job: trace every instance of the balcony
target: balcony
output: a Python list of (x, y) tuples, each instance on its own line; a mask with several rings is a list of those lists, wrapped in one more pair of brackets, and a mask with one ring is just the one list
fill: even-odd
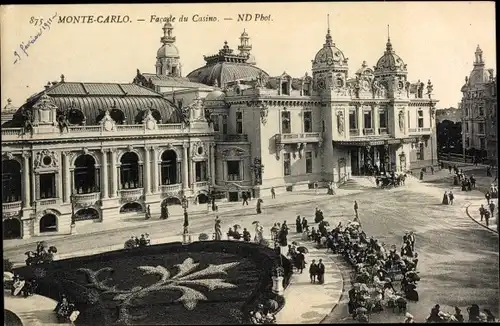
[(133, 189), (121, 189), (120, 192), (121, 202), (130, 202), (137, 201), (141, 200), (141, 199), (143, 195), (143, 188), (137, 188)]
[(161, 185), (160, 187), (160, 191), (163, 196), (178, 196), (182, 191), (182, 184), (170, 184), (166, 185)]
[(409, 128), (409, 133), (412, 134), (429, 134), (431, 132), (431, 128)]
[(248, 135), (244, 134), (216, 134), (215, 137), (215, 141), (222, 142), (248, 142)]
[(146, 125), (142, 124), (138, 124), (136, 125), (116, 125), (115, 130), (106, 130), (102, 125), (94, 126), (70, 126), (68, 131), (61, 133), (57, 127), (54, 127), (53, 131), (49, 132), (43, 132), (36, 127), (34, 129), (32, 135), (30, 132), (24, 133), (22, 128), (2, 128), (1, 131), (2, 141), (35, 140), (66, 139), (71, 139), (79, 136), (92, 138), (113, 137), (150, 135), (181, 134), (188, 131), (183, 124), (160, 124), (156, 125), (156, 129), (148, 129)]
[(297, 133), (277, 134), (275, 135), (276, 143), (279, 144), (285, 144), (308, 143), (317, 143), (322, 141), (321, 133), (317, 132), (313, 132), (309, 133)]
[(372, 128), (364, 128), (363, 130), (363, 134), (366, 135), (374, 135), (375, 133), (374, 129)]
[(208, 186), (208, 182), (206, 181), (198, 181), (200, 182), (195, 182), (195, 187), (196, 189), (205, 188)]
[(95, 203), (100, 200), (101, 194), (100, 192), (93, 192), (95, 193), (78, 194), (74, 194), (74, 205), (79, 206), (86, 207), (97, 204)]
[(358, 129), (350, 129), (349, 132), (350, 136), (359, 136), (360, 134)]
[(4, 214), (9, 213), (18, 213), (22, 208), (22, 201), (15, 201), (17, 202), (3, 203), (2, 206), (2, 211)]
[(379, 134), (388, 134), (388, 128), (379, 128)]

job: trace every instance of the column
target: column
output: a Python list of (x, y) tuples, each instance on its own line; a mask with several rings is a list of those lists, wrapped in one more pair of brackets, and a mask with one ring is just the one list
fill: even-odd
[[(153, 171), (152, 190), (153, 195), (154, 194), (158, 192), (159, 177), (158, 174), (158, 164), (157, 149), (156, 147), (152, 147), (152, 152), (153, 158), (152, 156), (152, 161), (153, 167), (152, 165)], [(177, 169), (177, 162), (175, 162), (176, 166)]]
[(69, 203), (70, 201), (71, 190), (72, 174), (70, 171), (70, 158), (71, 152), (63, 152), (64, 177), (64, 195), (63, 202), (65, 203)]
[(23, 185), (22, 183), (23, 189), (23, 208), (28, 210), (31, 206), (30, 197), (30, 167), (29, 162), (30, 154), (28, 153), (24, 153), (22, 154), (23, 160), (23, 165), (22, 169), (23, 175)]
[(110, 197), (114, 199), (117, 195), (118, 187), (118, 179), (117, 177), (118, 173), (116, 163), (117, 158), (116, 155), (116, 150), (117, 149), (114, 148), (110, 149), (111, 155), (110, 165), (111, 177), (111, 192)]
[(212, 186), (215, 186), (215, 181), (216, 177), (215, 172), (215, 163), (216, 165), (215, 157), (215, 153), (216, 149), (215, 144), (211, 144), (210, 149), (210, 170), (211, 180)]
[(357, 108), (358, 121), (357, 126), (359, 133), (359, 135), (363, 135), (364, 122), (363, 117), (364, 119), (363, 112), (363, 108), (360, 104)]
[(151, 192), (151, 173), (150, 152), (150, 148), (151, 147), (147, 146), (144, 149), (144, 182), (145, 194), (150, 196)]
[(107, 152), (106, 148), (101, 150), (102, 156), (102, 162), (101, 166), (102, 166), (101, 180), (101, 184), (100, 188), (102, 197), (102, 199), (108, 199), (109, 197), (109, 193), (108, 195), (109, 189), (108, 168)]
[(379, 135), (380, 122), (379, 119), (379, 107), (377, 106), (373, 106), (372, 113), (372, 124), (374, 129), (374, 133), (375, 135)]
[(183, 143), (183, 165), (182, 169), (183, 177), (182, 175), (183, 189), (188, 191), (189, 187), (189, 163), (188, 150), (189, 144), (185, 143), (184, 145)]

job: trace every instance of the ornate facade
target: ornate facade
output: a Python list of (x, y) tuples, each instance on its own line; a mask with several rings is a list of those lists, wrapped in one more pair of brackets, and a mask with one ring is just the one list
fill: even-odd
[(472, 70), (469, 77), (465, 76), (465, 83), (461, 90), (463, 94), (461, 103), (462, 113), (462, 119), (463, 141), (464, 151), (471, 155), (486, 159), (492, 164), (497, 164), (497, 110), (496, 77), (493, 69), (485, 69), (485, 64), (482, 51), (478, 45), (475, 54), (475, 59)]
[(155, 214), (164, 202), (176, 209), (184, 197), (192, 204), (207, 202), (209, 193), (220, 199), (239, 200), (243, 191), (252, 191), (254, 196), (266, 195), (273, 186), (277, 193), (307, 188), (313, 183), (327, 181), (343, 182), (352, 175), (361, 174), (375, 164), (385, 171), (402, 171), (429, 164), (436, 157), (434, 108), (437, 102), (432, 96), (432, 83), (411, 83), (407, 78), (407, 67), (393, 49), (391, 41), (387, 41), (386, 50), (372, 69), (365, 63), (349, 78), (348, 60), (334, 42), (328, 29), (325, 42), (312, 62), (312, 72), (296, 79), (285, 72), (274, 77), (257, 67), (248, 35), (245, 30), (240, 38), (239, 53), (234, 53), (226, 41), (218, 54), (205, 56), (205, 65), (182, 77), (181, 60), (171, 25), (166, 23), (156, 59), (156, 73), (137, 73), (132, 84), (105, 84), (66, 82), (62, 75), (60, 82), (48, 84), (43, 91), (27, 100), (2, 127), (3, 183), (3, 219), (12, 236), (26, 237), (44, 232), (69, 233), (73, 215), (77, 224), (88, 220), (111, 221), (142, 212), (150, 205)]

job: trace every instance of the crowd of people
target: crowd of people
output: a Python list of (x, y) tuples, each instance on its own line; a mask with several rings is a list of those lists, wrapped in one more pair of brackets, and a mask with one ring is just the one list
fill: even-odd
[(28, 251), (24, 253), (27, 257), (25, 261), (27, 266), (52, 262), (52, 261), (56, 259), (57, 248), (54, 246), (49, 246), (45, 241), (37, 242), (37, 246), (35, 251)]
[(148, 233), (144, 233), (146, 234), (141, 234), (140, 238), (136, 236), (133, 236), (125, 242), (124, 247), (125, 249), (129, 249), (147, 246), (151, 244), (151, 240)]
[(78, 317), (80, 313), (76, 308), (74, 304), (70, 302), (66, 296), (66, 295), (62, 294), (61, 299), (57, 304), (54, 310), (56, 314), (59, 323), (69, 322), (73, 323)]

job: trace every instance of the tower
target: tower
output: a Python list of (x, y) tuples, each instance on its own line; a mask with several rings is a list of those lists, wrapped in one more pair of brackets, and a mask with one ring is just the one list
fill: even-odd
[(475, 52), (475, 59), (474, 66), (484, 66), (483, 56), (483, 52), (480, 47), (479, 45), (478, 45)]
[(255, 57), (249, 52), (252, 50), (252, 46), (250, 43), (250, 39), (245, 29), (244, 30), (239, 39), (240, 39), (240, 45), (238, 46), (238, 50), (240, 51), (239, 55), (244, 55), (248, 57), (247, 63), (250, 64), (255, 65), (256, 63)]
[(161, 38), (162, 45), (157, 52), (156, 71), (156, 75), (163, 75), (175, 77), (181, 77), (181, 68), (179, 52), (175, 44), (176, 38), (173, 34), (173, 27), (171, 23), (168, 22), (164, 24), (163, 29), (164, 34)]

